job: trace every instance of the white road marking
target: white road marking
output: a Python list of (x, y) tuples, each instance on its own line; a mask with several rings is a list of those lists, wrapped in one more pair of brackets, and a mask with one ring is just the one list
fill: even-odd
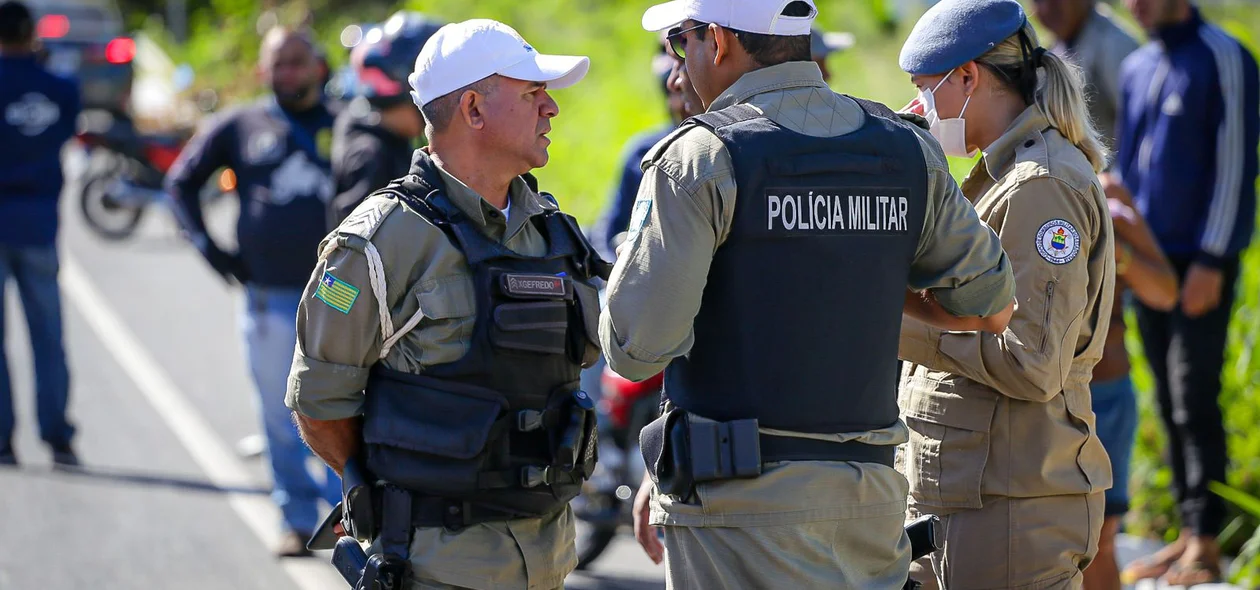
[[(63, 250), (61, 258), (60, 280), (62, 291), (86, 319), (92, 331), (136, 385), (139, 391), (169, 427), (211, 482), (223, 488), (250, 488), (258, 485), (226, 443), (210, 427), (171, 379), (112, 308), (74, 259)], [(279, 513), (268, 497), (241, 493), (227, 493), (229, 503), (242, 521), (268, 548), (277, 542)], [(329, 564), (316, 559), (280, 559), (279, 565), (299, 589), (305, 590), (344, 589), (346, 585)]]

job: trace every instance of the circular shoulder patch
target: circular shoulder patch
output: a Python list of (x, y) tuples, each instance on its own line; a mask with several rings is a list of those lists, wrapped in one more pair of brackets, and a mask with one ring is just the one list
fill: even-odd
[(1071, 262), (1078, 255), (1080, 248), (1079, 235), (1075, 227), (1070, 223), (1061, 219), (1052, 219), (1041, 226), (1037, 233), (1036, 240), (1037, 251), (1043, 259), (1053, 264), (1059, 265)]

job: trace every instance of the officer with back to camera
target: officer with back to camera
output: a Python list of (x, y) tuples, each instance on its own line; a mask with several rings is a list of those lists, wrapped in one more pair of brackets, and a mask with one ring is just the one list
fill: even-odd
[[(903, 527), (908, 482), (892, 468), (895, 445), (907, 441), (907, 427), (898, 418), (895, 372), (902, 312), (953, 328), (1002, 330), (1013, 309), (1013, 278), (998, 239), (978, 218), (951, 178), (940, 147), (926, 130), (903, 120), (884, 106), (831, 92), (811, 58), (810, 32), (816, 11), (813, 2), (776, 0), (702, 0), (661, 4), (648, 10), (642, 21), (648, 30), (670, 29), (672, 47), (707, 110), (649, 151), (628, 240), (617, 260), (599, 330), (609, 366), (631, 380), (665, 371), (666, 412), (641, 435), (650, 473), (636, 502), (636, 535), (654, 560), (666, 553), (671, 588), (900, 588), (907, 581), (911, 552)], [(664, 548), (645, 522), (665, 526)]]

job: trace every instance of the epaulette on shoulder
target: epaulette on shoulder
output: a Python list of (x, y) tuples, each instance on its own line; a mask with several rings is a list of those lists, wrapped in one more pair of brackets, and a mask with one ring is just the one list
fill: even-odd
[(399, 201), (383, 191), (369, 196), (364, 206), (357, 209), (339, 225), (336, 230), (338, 245), (347, 247), (361, 252), (379, 229), (385, 220), (399, 205)]

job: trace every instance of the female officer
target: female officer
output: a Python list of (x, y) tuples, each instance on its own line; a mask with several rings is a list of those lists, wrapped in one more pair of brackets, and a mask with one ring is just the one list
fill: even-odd
[(901, 356), (906, 362), (899, 402), (912, 435), (898, 465), (911, 482), (911, 517), (928, 512), (942, 516), (945, 548), (912, 568), (914, 579), (956, 590), (987, 588), (1080, 588), (1083, 571), (1096, 554), (1104, 507), (1103, 491), (1112, 484), (1108, 458), (1096, 434), (1089, 387), (1092, 371), (1103, 353), (1114, 294), (1115, 260), (1112, 223), (1097, 175), (1107, 157), (1087, 114), (1079, 71), (1043, 49), (1017, 0), (943, 0), (923, 15), (901, 51), (900, 64), (921, 93), (910, 108), (926, 117), (947, 155), (968, 157), (982, 150), (984, 155), (960, 188), (998, 236), (1011, 261), (1016, 281), (1017, 309), (1007, 329), (1000, 333), (940, 331), (908, 318), (902, 327)]

